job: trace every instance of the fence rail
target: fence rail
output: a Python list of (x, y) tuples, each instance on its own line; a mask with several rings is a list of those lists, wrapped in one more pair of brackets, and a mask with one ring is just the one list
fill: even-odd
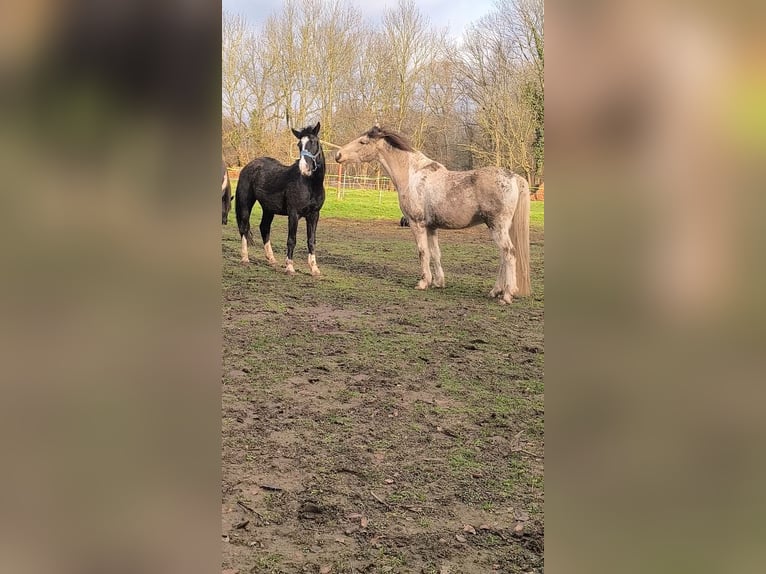
[[(346, 189), (356, 189), (380, 191), (396, 191), (391, 179), (387, 176), (382, 175), (376, 176), (353, 175), (348, 173), (338, 164), (328, 164), (325, 176), (325, 186), (337, 189), (337, 198), (342, 198)], [(238, 179), (241, 168), (234, 168), (227, 168), (230, 179)]]
[[(349, 174), (338, 164), (328, 164), (325, 176), (325, 186), (336, 189), (336, 198), (341, 199), (344, 197), (345, 191), (350, 189), (369, 190), (381, 192), (388, 191), (396, 191), (391, 179), (387, 176), (382, 175), (374, 176), (353, 175)], [(544, 183), (538, 186), (530, 186), (533, 201), (544, 201)], [(240, 168), (232, 168), (227, 168), (230, 179), (239, 179)]]

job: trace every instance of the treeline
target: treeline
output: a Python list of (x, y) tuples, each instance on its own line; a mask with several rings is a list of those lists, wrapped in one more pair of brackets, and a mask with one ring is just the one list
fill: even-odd
[[(279, 12), (271, 16), (260, 28), (252, 25), (239, 15), (223, 14), (222, 87), (222, 131), (224, 156), (229, 166), (243, 165), (259, 155), (270, 155), (286, 162), (296, 159), (295, 142), (287, 127), (298, 127), (322, 120), (322, 140), (342, 145), (377, 123), (404, 132), (418, 149), (452, 169), (470, 169), (487, 165), (505, 166), (536, 182), (542, 178), (544, 163), (544, 61), (543, 0), (496, 0), (494, 10), (471, 25), (460, 43), (448, 37), (445, 30), (434, 27), (412, 0), (400, 0), (397, 7), (385, 11), (379, 23), (367, 24), (355, 4), (345, 0), (286, 0)], [(331, 157), (331, 148), (325, 146), (325, 154)]]

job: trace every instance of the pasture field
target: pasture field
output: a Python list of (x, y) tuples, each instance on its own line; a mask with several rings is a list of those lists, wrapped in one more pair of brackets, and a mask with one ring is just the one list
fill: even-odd
[[(296, 276), (290, 277), (266, 264), (257, 229), (260, 213), (256, 206), (251, 219), (258, 244), (250, 250), (251, 265), (239, 264), (240, 241), (233, 215), (222, 236), (223, 278), (222, 521), (224, 571), (244, 573), (382, 573), (470, 574), (539, 572), (543, 569), (544, 341), (544, 203), (533, 201), (532, 258), (534, 295), (504, 307), (486, 296), (494, 284), (499, 256), (486, 227), (440, 232), (446, 289), (415, 291), (420, 268), (411, 231), (398, 226), (400, 214), (394, 193), (378, 205), (378, 192), (348, 192), (341, 202), (330, 189), (318, 226), (317, 260), (323, 276), (311, 277), (306, 263), (305, 224), (301, 222), (295, 256)], [(278, 261), (284, 263), (287, 218), (276, 217), (271, 238)]]
[[(396, 192), (388, 191), (381, 192), (367, 190), (345, 189), (343, 199), (337, 199), (337, 188), (327, 187), (326, 192), (327, 198), (321, 212), (321, 218), (344, 218), (368, 220), (381, 220), (398, 221), (402, 214), (399, 206)], [(536, 226), (543, 226), (544, 202), (531, 202), (531, 223)], [(237, 180), (231, 180), (232, 190), (236, 190)], [(257, 226), (258, 221), (253, 215), (252, 220)], [(230, 217), (234, 217), (233, 206)], [(260, 238), (256, 229), (256, 240)]]

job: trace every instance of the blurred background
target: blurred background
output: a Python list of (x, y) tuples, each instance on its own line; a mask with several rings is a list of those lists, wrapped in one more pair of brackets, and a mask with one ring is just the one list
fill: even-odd
[(0, 253), (2, 399), (0, 403), (0, 444), (3, 464), (0, 481), (0, 572), (211, 572), (220, 567), (219, 485), (220, 381), (220, 232), (217, 217), (208, 211), (213, 189), (220, 188), (220, 4), (192, 0), (182, 2), (35, 0), (0, 5), (0, 164), (4, 175)]
[(763, 6), (750, 3), (582, 2), (547, 1), (546, 146), (548, 195), (546, 416), (547, 565), (552, 572), (761, 572), (766, 562), (763, 541), (764, 417), (763, 291), (763, 159), (766, 148)]

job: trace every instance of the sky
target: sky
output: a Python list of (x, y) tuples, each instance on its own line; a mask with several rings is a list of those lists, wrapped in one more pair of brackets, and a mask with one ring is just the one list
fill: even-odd
[[(494, 0), (415, 0), (416, 5), (432, 24), (438, 27), (448, 27), (451, 36), (458, 39), (467, 26), (492, 10)], [(279, 9), (282, 4), (282, 0), (222, 0), (222, 7), (224, 11), (245, 16), (249, 21), (255, 24), (261, 24), (270, 14)], [(395, 7), (398, 0), (351, 0), (361, 11), (364, 18), (370, 21), (378, 21), (382, 15), (385, 9)]]

